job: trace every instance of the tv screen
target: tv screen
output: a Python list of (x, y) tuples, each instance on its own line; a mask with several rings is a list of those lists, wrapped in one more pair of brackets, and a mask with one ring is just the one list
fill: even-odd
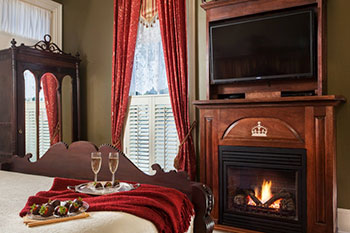
[(267, 15), (244, 18), (222, 22), (214, 22), (209, 24), (210, 54), (210, 75), (212, 84), (223, 83), (229, 83), (238, 81), (266, 79), (285, 78), (315, 77), (314, 36), (314, 14), (311, 9), (276, 13)]

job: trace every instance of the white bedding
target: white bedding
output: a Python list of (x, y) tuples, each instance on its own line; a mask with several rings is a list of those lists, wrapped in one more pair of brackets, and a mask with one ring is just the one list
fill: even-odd
[[(0, 169), (0, 233), (130, 233), (154, 233), (158, 232), (154, 224), (149, 221), (128, 213), (111, 211), (89, 212), (91, 216), (87, 218), (65, 222), (30, 228), (23, 224), (23, 220), (19, 217), (19, 213), (26, 203), (28, 197), (34, 195), (39, 191), (44, 191), (49, 189), (52, 185), (53, 179), (48, 177), (23, 174), (19, 173), (2, 171)], [(191, 225), (187, 232), (188, 233), (193, 233), (193, 217), (192, 219)]]

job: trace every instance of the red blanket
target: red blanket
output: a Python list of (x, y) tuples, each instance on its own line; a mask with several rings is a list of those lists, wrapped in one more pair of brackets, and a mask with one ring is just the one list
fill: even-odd
[(194, 213), (192, 204), (185, 194), (177, 190), (159, 186), (143, 184), (138, 188), (132, 191), (122, 192), (100, 196), (92, 196), (87, 194), (77, 193), (67, 189), (67, 185), (74, 186), (85, 182), (87, 181), (61, 178), (55, 178), (51, 190), (38, 192), (35, 196), (30, 196), (27, 201), (26, 205), (20, 213), (21, 217), (25, 216), (33, 203), (40, 204), (48, 202), (49, 199), (53, 200), (56, 199), (64, 201), (65, 200), (71, 200), (80, 197), (90, 205), (88, 211), (121, 211), (129, 213), (151, 221), (155, 224), (159, 232), (166, 233), (170, 232), (179, 233), (186, 232), (190, 224), (191, 217)]

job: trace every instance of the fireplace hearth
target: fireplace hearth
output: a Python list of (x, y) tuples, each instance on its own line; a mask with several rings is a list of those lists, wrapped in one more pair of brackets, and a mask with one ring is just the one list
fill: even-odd
[(304, 149), (269, 148), (265, 147), (249, 147), (227, 146), (219, 146), (219, 168), (220, 194), (223, 198), (220, 199), (219, 223), (226, 225), (265, 232), (274, 232), (297, 233), (306, 232), (306, 153)]

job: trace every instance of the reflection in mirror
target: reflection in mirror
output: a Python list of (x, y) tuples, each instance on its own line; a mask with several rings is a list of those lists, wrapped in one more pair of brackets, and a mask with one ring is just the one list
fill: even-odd
[(72, 108), (73, 110), (72, 101), (72, 80), (70, 76), (65, 76), (63, 79), (61, 89), (62, 109), (62, 141), (68, 144), (69, 146), (73, 140), (72, 130), (73, 128), (73, 121)]
[(25, 154), (32, 153), (31, 161), (36, 161), (37, 157), (37, 127), (36, 118), (37, 114), (36, 109), (36, 81), (33, 73), (28, 70), (24, 71), (24, 81), (25, 91), (24, 89), (25, 97)]
[(40, 158), (48, 150), (50, 146), (60, 141), (60, 133), (59, 116), (59, 101), (57, 91), (59, 85), (57, 80), (55, 76), (51, 73), (47, 73), (42, 76), (41, 81), (41, 87), (39, 97), (39, 105), (40, 109), (39, 118), (39, 152)]

